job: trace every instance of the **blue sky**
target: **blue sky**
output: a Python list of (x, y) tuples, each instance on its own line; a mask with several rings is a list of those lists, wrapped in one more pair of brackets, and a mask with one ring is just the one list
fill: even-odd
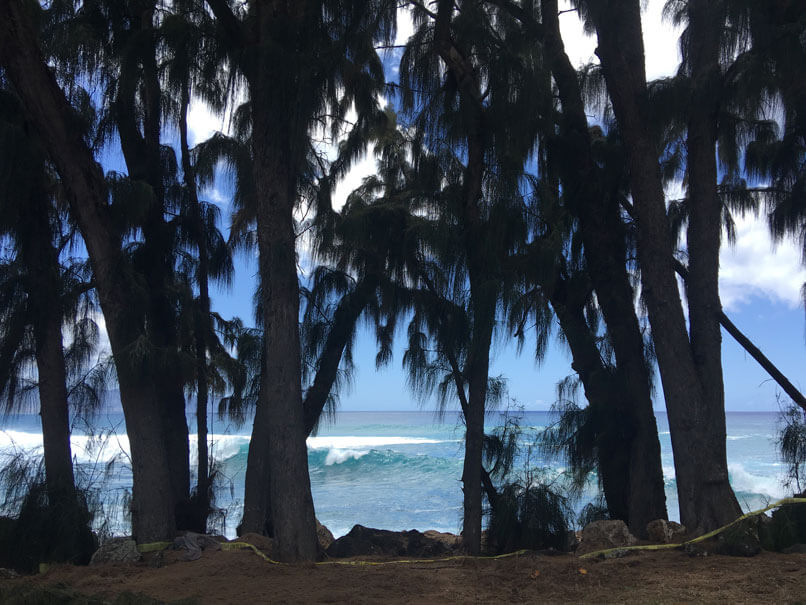
[[(806, 279), (797, 244), (788, 240), (773, 247), (763, 220), (749, 216), (737, 218), (737, 241), (734, 247), (723, 246), (720, 285), (724, 309), (738, 327), (757, 344), (797, 387), (806, 389), (806, 382), (801, 380), (806, 363), (805, 322), (800, 290)], [(341, 410), (417, 410), (420, 406), (408, 388), (401, 368), (402, 348), (396, 347), (394, 360), (386, 368), (376, 371), (374, 361), (376, 351), (373, 336), (362, 326), (353, 352), (356, 368), (352, 387), (341, 395)], [(555, 384), (570, 373), (570, 358), (563, 345), (555, 343), (542, 365), (535, 364), (532, 353), (534, 343), (527, 340), (523, 353), (518, 356), (512, 343), (501, 343), (495, 348), (491, 374), (504, 374), (508, 381), (510, 395), (527, 409), (547, 409), (555, 399)], [(723, 331), (723, 358), (727, 409), (733, 411), (777, 411), (776, 387), (762, 369)], [(661, 21), (662, 0), (650, 0), (644, 18), (647, 74), (650, 79), (674, 73), (680, 60), (676, 42), (680, 33)], [(237, 315), (251, 324), (252, 300), (257, 262), (242, 255), (237, 259), (235, 283), (229, 292), (213, 292), (216, 309), (226, 317)], [(583, 36), (575, 13), (563, 13), (561, 22), (567, 51), (577, 66), (594, 60), (595, 39)], [(214, 131), (226, 129), (226, 121), (212, 116), (200, 105), (194, 105), (190, 115), (191, 135), (195, 142), (207, 137)], [(374, 162), (370, 154), (360, 162), (336, 190), (335, 199), (342, 200), (372, 170)], [(399, 21), (397, 44), (404, 43), (411, 32), (411, 24), (403, 12)], [(227, 208), (225, 188), (208, 192), (208, 197)], [(656, 409), (663, 409), (662, 388), (657, 380)], [(426, 403), (423, 410), (434, 406)]]

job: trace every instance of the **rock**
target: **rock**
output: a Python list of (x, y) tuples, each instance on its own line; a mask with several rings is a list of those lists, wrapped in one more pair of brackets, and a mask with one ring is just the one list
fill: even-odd
[(761, 551), (761, 545), (759, 537), (759, 526), (758, 519), (752, 517), (743, 520), (718, 534), (713, 550), (715, 553), (724, 555), (749, 557), (754, 556)]
[(272, 557), (274, 549), (273, 539), (256, 533), (247, 533), (240, 536), (233, 541), (238, 542), (243, 542), (251, 545), (262, 551), (270, 557)]
[(327, 554), (332, 557), (348, 557), (372, 555), (380, 556), (423, 557), (438, 556), (447, 553), (448, 549), (442, 541), (433, 537), (429, 537), (418, 531), (414, 530), (399, 532), (369, 528), (356, 524), (348, 534), (334, 541), (332, 545), (327, 549)]
[(685, 536), (686, 532), (686, 528), (681, 524), (663, 519), (658, 519), (648, 523), (646, 529), (648, 539), (653, 542), (668, 544), (672, 544), (680, 542)]
[(141, 553), (138, 551), (136, 542), (129, 537), (121, 537), (119, 538), (112, 538), (104, 542), (92, 556), (90, 561), (90, 565), (95, 565), (109, 563), (132, 563), (141, 560)]
[(452, 551), (459, 550), (461, 547), (461, 538), (455, 534), (444, 532), (439, 532), (435, 530), (428, 530), (422, 533), (427, 538), (440, 542), (445, 546), (447, 550)]
[(211, 549), (212, 550), (220, 550), (220, 542), (216, 537), (188, 531), (185, 534), (174, 539), (172, 547), (176, 550), (183, 550), (187, 551), (184, 557), (186, 561), (196, 560), (200, 558), (203, 550)]
[(577, 554), (583, 554), (595, 551), (621, 547), (631, 546), (637, 544), (637, 540), (629, 531), (625, 523), (620, 520), (604, 520), (592, 522), (583, 529), (581, 543), (577, 550)]
[(762, 522), (759, 527), (759, 534), (763, 547), (768, 550), (781, 551), (795, 544), (806, 543), (806, 504), (793, 504), (780, 507), (773, 512), (771, 518)]
[(321, 523), (316, 518), (316, 528), (317, 536), (320, 548), (322, 551), (326, 551), (335, 540), (333, 535), (327, 527)]
[(0, 568), (0, 579), (11, 579), (19, 577), (20, 574), (14, 570), (6, 568)]

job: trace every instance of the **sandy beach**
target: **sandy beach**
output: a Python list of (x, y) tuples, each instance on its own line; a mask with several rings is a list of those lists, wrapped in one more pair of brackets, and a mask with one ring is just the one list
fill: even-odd
[(53, 599), (41, 602), (115, 602), (144, 602), (147, 596), (160, 602), (212, 603), (506, 603), (567, 602), (607, 603), (622, 602), (655, 603), (703, 602), (746, 603), (796, 603), (806, 598), (806, 554), (783, 554), (764, 552), (752, 558), (718, 556), (692, 557), (681, 551), (636, 553), (620, 559), (598, 561), (567, 555), (526, 554), (500, 559), (461, 559), (397, 563), (392, 559), (361, 559), (374, 564), (364, 564), (352, 559), (313, 565), (271, 565), (247, 549), (233, 552), (205, 551), (197, 561), (183, 561), (181, 552), (152, 553), (136, 564), (110, 564), (91, 567), (55, 566), (40, 575), (0, 580), (0, 601), (31, 603), (35, 592), (49, 591)]

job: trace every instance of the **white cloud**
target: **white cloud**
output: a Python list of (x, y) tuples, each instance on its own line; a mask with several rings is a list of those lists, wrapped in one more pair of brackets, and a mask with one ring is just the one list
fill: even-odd
[[(662, 13), (665, 0), (649, 0), (642, 16), (642, 22), (647, 78), (649, 80), (671, 75), (676, 72), (680, 59), (677, 41), (682, 30), (662, 21)], [(564, 0), (560, 7), (562, 11), (570, 11), (560, 13), (560, 28), (566, 51), (573, 65), (579, 67), (592, 62), (598, 64), (598, 59), (595, 54), (597, 43), (596, 35), (588, 36), (583, 31), (582, 24), (576, 12), (571, 10), (570, 2)]]
[(374, 148), (369, 148), (367, 154), (357, 161), (344, 177), (337, 184), (332, 195), (332, 202), (335, 210), (340, 211), (344, 205), (350, 193), (355, 189), (360, 186), (364, 178), (376, 172), (376, 162), (374, 154)]
[(764, 219), (747, 216), (743, 218), (736, 218), (736, 245), (732, 247), (724, 244), (720, 256), (720, 292), (723, 305), (728, 310), (747, 304), (755, 298), (763, 298), (773, 302), (783, 303), (793, 309), (801, 303), (800, 290), (806, 280), (806, 271), (800, 261), (800, 250), (794, 241), (786, 240), (774, 247)]
[(409, 6), (404, 6), (397, 9), (397, 23), (396, 36), (393, 44), (397, 46), (406, 44), (414, 32), (413, 16), (413, 8)]
[(198, 99), (193, 99), (190, 104), (187, 117), (189, 145), (192, 147), (201, 142), (209, 138), (217, 131), (223, 131), (225, 126), (224, 118), (213, 114), (206, 103)]

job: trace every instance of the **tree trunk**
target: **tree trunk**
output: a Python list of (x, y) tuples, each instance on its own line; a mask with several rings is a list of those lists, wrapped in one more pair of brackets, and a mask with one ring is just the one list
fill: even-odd
[(174, 499), (162, 431), (156, 430), (161, 424), (151, 377), (138, 376), (128, 361), (128, 348), (142, 332), (132, 320), (130, 304), (134, 297), (124, 271), (120, 237), (109, 214), (106, 185), (102, 171), (70, 117), (73, 111), (45, 61), (37, 44), (37, 35), (29, 20), (29, 12), (23, 1), (0, 2), (0, 61), (23, 101), (60, 175), (73, 214), (77, 221), (88, 251), (118, 373), (121, 396), (132, 453), (133, 489), (132, 513), (133, 533), (139, 543), (171, 539), (175, 531)]
[[(645, 76), (645, 68), (639, 2), (599, 0), (591, 5), (599, 42), (599, 55), (613, 105), (627, 149), (632, 192), (636, 207), (638, 231), (638, 251), (644, 295), (647, 305), (669, 415), (681, 508), (681, 521), (691, 531), (703, 532), (720, 526), (736, 517), (739, 510), (734, 496), (715, 486), (727, 486), (727, 469), (713, 453), (703, 449), (696, 437), (710, 419), (703, 413), (708, 407), (708, 394), (700, 382), (686, 327), (672, 260), (673, 245), (668, 226), (656, 144), (652, 134)], [(724, 424), (715, 436), (724, 431)]]
[(187, 115), (190, 98), (189, 81), (182, 88), (179, 125), (181, 158), (184, 184), (190, 198), (192, 230), (198, 253), (198, 264), (197, 275), (199, 294), (194, 310), (194, 335), (196, 390), (197, 468), (196, 500), (193, 507), (195, 531), (205, 532), (210, 504), (209, 454), (208, 449), (208, 374), (207, 355), (208, 351), (207, 336), (212, 332), (210, 324), (211, 305), (209, 294), (209, 265), (206, 234), (206, 227), (202, 214), (196, 186), (195, 170), (191, 160), (188, 139)]
[[(298, 45), (309, 42), (305, 30), (307, 3), (255, 2), (251, 7), (257, 39), (255, 68), (247, 73), (252, 111), (252, 146), (257, 205), (257, 229), (265, 348), (262, 386), (255, 417), (247, 471), (250, 481), (246, 484), (244, 531), (262, 530), (266, 521), (253, 513), (269, 507), (279, 559), (285, 561), (315, 560), (318, 552), (313, 502), (311, 494), (301, 389), (301, 353), (299, 331), (299, 298), (293, 214), (297, 197), (298, 171), (306, 156), (309, 116), (299, 107), (309, 107), (309, 95), (314, 94), (310, 82), (303, 82), (286, 64), (294, 59)], [(269, 482), (268, 497), (263, 483), (255, 481), (264, 478), (267, 469)]]
[(52, 230), (49, 222), (48, 202), (42, 191), (37, 191), (22, 210), (21, 227), (29, 229), (23, 233), (19, 243), (22, 257), (28, 272), (28, 303), (32, 312), (35, 346), (35, 353), (39, 382), (40, 413), (42, 428), (46, 488), (50, 506), (63, 505), (70, 506), (76, 503), (75, 483), (72, 460), (66, 372), (62, 336), (63, 309), (61, 299), (58, 252), (52, 245)]
[[(317, 556), (314, 512), (310, 486), (301, 392), (301, 355), (298, 324), (299, 318), (299, 293), (296, 266), (295, 239), (292, 217), (296, 183), (279, 159), (280, 154), (260, 147), (263, 141), (255, 141), (255, 168), (259, 200), (258, 227), (259, 262), (263, 296), (265, 347), (264, 368), (266, 379), (256, 414), (253, 439), (268, 438), (271, 516), (280, 559), (285, 561), (312, 560)], [(260, 131), (260, 121), (255, 118), (256, 131)]]
[(680, 497), (681, 517), (683, 508), (691, 509), (684, 515), (689, 519), (704, 516), (721, 525), (731, 520), (741, 512), (728, 480), (723, 375), (721, 357), (720, 301), (718, 287), (722, 205), (717, 190), (716, 140), (722, 76), (719, 63), (721, 30), (720, 4), (701, 0), (690, 0), (689, 5), (689, 50), (692, 91), (688, 128), (687, 151), (689, 221), (687, 235), (689, 258), (689, 276), (686, 284), (689, 312), (691, 351), (704, 395), (694, 435), (682, 434), (688, 442), (681, 447), (698, 448), (701, 461), (697, 473), (692, 478), (695, 487), (685, 500)]
[[(608, 369), (603, 362), (593, 333), (584, 316), (585, 298), (576, 279), (559, 275), (552, 286), (545, 289), (549, 294), (550, 301), (572, 355), (572, 368), (578, 375), (582, 383), (585, 395), (591, 410), (604, 411), (602, 415), (608, 419), (619, 413), (622, 390), (619, 386), (612, 370)], [(610, 426), (596, 427), (606, 433), (597, 445), (599, 478), (611, 518), (627, 521), (630, 515), (630, 440), (621, 438)]]
[[(142, 39), (139, 58), (142, 68), (142, 81), (132, 77), (121, 80), (129, 86), (119, 86), (115, 100), (115, 119), (130, 179), (142, 181), (151, 188), (154, 198), (142, 226), (146, 260), (141, 267), (148, 290), (146, 332), (156, 352), (153, 362), (156, 375), (154, 381), (162, 410), (160, 427), (166, 441), (169, 469), (174, 493), (177, 528), (186, 529), (194, 525), (192, 512), (189, 506), (189, 486), (190, 480), (188, 427), (185, 413), (184, 376), (175, 369), (179, 367), (176, 359), (178, 352), (177, 320), (170, 294), (173, 284), (173, 239), (170, 226), (165, 222), (165, 183), (160, 139), (161, 129), (161, 94), (156, 57), (156, 38), (153, 26), (155, 3), (151, 2), (149, 6), (137, 14), (131, 15), (131, 31)], [(135, 97), (138, 89), (142, 96), (142, 110), (136, 108)], [(139, 128), (138, 117), (142, 113), (143, 132)], [(128, 65), (133, 70), (137, 65)]]
[(624, 420), (620, 436), (629, 443), (629, 504), (627, 522), (634, 534), (643, 535), (650, 520), (667, 517), (658, 435), (652, 404), (649, 368), (644, 353), (644, 345), (634, 306), (634, 295), (626, 267), (626, 238), (617, 200), (602, 181), (601, 169), (594, 164), (589, 130), (577, 76), (564, 50), (559, 25), (557, 0), (544, 0), (542, 13), (545, 26), (545, 45), (562, 103), (560, 143), (568, 148), (560, 167), (563, 177), (563, 193), (571, 208), (579, 217), (586, 262), (614, 349), (620, 388), (620, 401), (615, 403)]
[(378, 279), (370, 274), (360, 279), (353, 290), (342, 298), (334, 314), (330, 330), (318, 361), (316, 374), (312, 384), (306, 393), (303, 404), (305, 433), (308, 437), (317, 425), (336, 378), (343, 353), (349, 339), (353, 333), (358, 319), (371, 298), (378, 284)]

